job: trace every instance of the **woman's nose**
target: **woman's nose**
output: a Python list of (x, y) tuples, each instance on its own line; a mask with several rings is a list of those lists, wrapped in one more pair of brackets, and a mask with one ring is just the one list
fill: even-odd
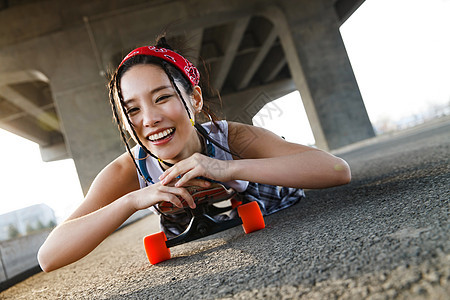
[(162, 117), (156, 110), (152, 109), (146, 109), (144, 110), (143, 119), (143, 126), (147, 127), (151, 127), (154, 126), (162, 120)]

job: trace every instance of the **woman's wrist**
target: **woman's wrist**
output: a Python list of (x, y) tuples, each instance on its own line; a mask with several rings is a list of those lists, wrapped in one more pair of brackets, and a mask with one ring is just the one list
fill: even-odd
[(137, 197), (136, 192), (138, 191), (134, 191), (125, 195), (119, 199), (119, 200), (124, 207), (125, 210), (132, 214), (139, 210), (137, 207), (136, 202)]
[(247, 160), (230, 160), (232, 161), (228, 161), (228, 165), (227, 170), (230, 180), (245, 180), (245, 179)]

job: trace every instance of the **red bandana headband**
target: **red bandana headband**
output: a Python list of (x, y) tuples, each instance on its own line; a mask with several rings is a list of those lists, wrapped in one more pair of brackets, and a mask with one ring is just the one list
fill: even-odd
[(192, 84), (194, 86), (198, 85), (200, 75), (196, 67), (190, 62), (182, 56), (175, 52), (165, 48), (160, 48), (153, 46), (146, 46), (137, 48), (130, 52), (122, 61), (119, 66), (119, 69), (124, 62), (133, 57), (139, 55), (146, 55), (151, 56), (158, 57), (170, 63), (179, 69), (189, 80)]

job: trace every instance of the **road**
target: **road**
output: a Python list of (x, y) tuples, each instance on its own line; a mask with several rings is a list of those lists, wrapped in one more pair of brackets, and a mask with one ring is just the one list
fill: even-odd
[(172, 248), (172, 260), (151, 267), (143, 250), (142, 237), (158, 230), (157, 219), (152, 215), (114, 233), (89, 255), (78, 262), (49, 274), (39, 273), (1, 293), (1, 299), (264, 299), (446, 299), (450, 293), (450, 235), (449, 220), (450, 178), (450, 121), (446, 119), (390, 136), (383, 136), (337, 152), (350, 163), (353, 177), (349, 185), (328, 189), (307, 191), (307, 198), (293, 207), (265, 218), (266, 228), (248, 235), (244, 234), (240, 226), (210, 237)]

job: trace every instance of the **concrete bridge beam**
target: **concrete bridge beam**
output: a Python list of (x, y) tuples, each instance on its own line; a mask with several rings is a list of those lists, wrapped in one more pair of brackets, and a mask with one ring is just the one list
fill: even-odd
[(367, 114), (339, 29), (340, 22), (333, 7), (329, 5), (329, 1), (302, 1), (298, 2), (288, 1), (280, 1), (281, 10), (273, 9), (266, 13), (278, 27), (281, 41), (284, 49), (293, 80), (300, 92), (318, 148), (334, 149), (375, 136), (374, 131)]

